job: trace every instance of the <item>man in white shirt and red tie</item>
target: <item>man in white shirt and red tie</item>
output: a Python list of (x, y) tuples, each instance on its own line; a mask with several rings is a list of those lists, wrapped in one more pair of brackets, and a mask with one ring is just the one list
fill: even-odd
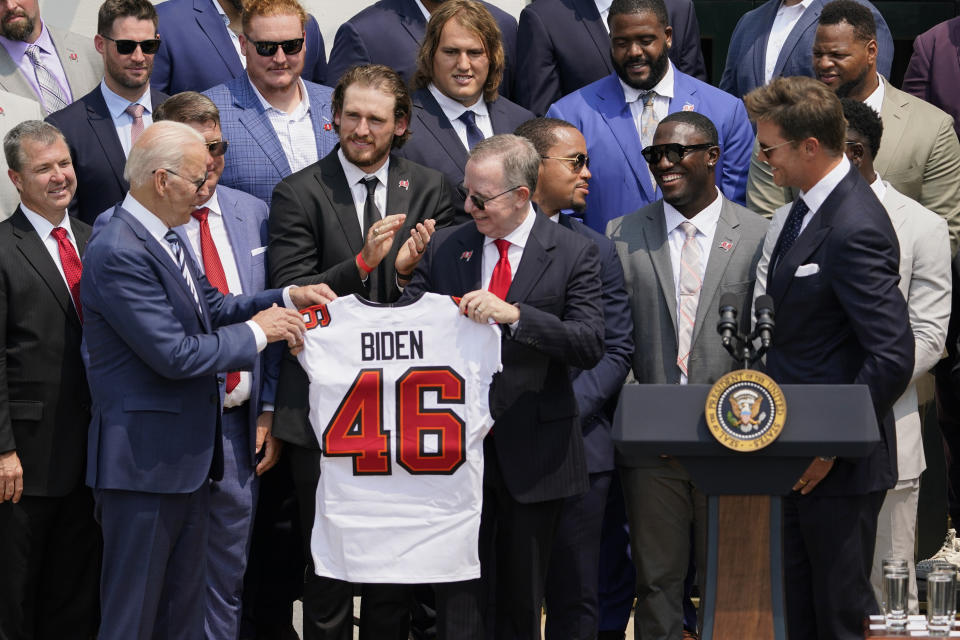
[(91, 228), (66, 214), (76, 183), (68, 147), (60, 130), (39, 120), (28, 120), (13, 128), (3, 140), (10, 178), (20, 193), (21, 203), (11, 217), (0, 223), (0, 377), (0, 541), (0, 638), (90, 637), (96, 630), (98, 608), (99, 532), (93, 517), (92, 492), (83, 483), (87, 428), (90, 420), (90, 396), (81, 355), (82, 311), (79, 301), (81, 260)]

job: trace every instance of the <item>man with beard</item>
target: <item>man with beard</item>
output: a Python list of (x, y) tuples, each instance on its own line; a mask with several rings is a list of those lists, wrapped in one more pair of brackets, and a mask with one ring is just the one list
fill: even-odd
[[(272, 285), (326, 283), (340, 295), (353, 293), (377, 302), (394, 302), (411, 276), (434, 229), (449, 224), (453, 214), (444, 175), (390, 153), (407, 139), (412, 100), (397, 72), (381, 64), (354, 67), (341, 78), (333, 94), (333, 122), (341, 143), (321, 160), (282, 180), (276, 187), (270, 211), (270, 236), (268, 260)], [(281, 364), (273, 434), (286, 443), (300, 508), (303, 537), (309, 547), (320, 468), (321, 451), (308, 418), (308, 378), (294, 357), (284, 357)], [(303, 599), (305, 639), (348, 637), (352, 623), (351, 584), (314, 574), (309, 552)], [(407, 586), (398, 585), (366, 585), (363, 590), (361, 638), (405, 637), (409, 616)]]
[[(172, 94), (188, 90), (202, 91), (244, 75), (247, 62), (239, 43), (244, 0), (168, 0), (157, 5), (160, 24), (161, 45), (156, 57), (153, 84), (160, 90)], [(306, 80), (320, 84), (327, 84), (327, 70), (325, 46), (317, 20), (309, 14), (305, 30), (305, 60), (302, 75)]]
[(223, 133), (230, 143), (221, 184), (247, 192), (270, 204), (273, 189), (281, 179), (315, 162), (329, 153), (336, 143), (330, 109), (331, 88), (303, 80), (301, 76), (308, 53), (304, 48), (307, 14), (297, 0), (250, 0), (245, 3), (239, 44), (246, 61), (246, 74), (204, 91), (220, 110)]
[[(865, 103), (880, 114), (884, 127), (880, 150), (874, 161), (874, 169), (899, 192), (938, 214), (947, 221), (954, 253), (960, 236), (960, 147), (951, 116), (930, 104), (895, 88), (877, 72), (876, 24), (870, 11), (853, 0), (836, 0), (823, 7), (813, 47), (814, 72), (817, 78), (840, 97), (848, 97)], [(754, 157), (749, 170), (748, 205), (752, 210), (767, 214), (793, 199), (796, 191), (776, 185), (769, 165)]]
[(742, 102), (726, 93), (677, 70), (668, 57), (672, 42), (672, 30), (663, 0), (614, 0), (610, 7), (608, 22), (610, 28), (611, 60), (616, 72), (573, 93), (551, 105), (547, 115), (569, 121), (580, 130), (588, 141), (588, 152), (594, 161), (598, 179), (587, 200), (585, 222), (602, 233), (608, 221), (656, 200), (661, 194), (640, 150), (650, 145), (658, 122), (674, 111), (694, 111), (703, 114), (716, 124), (723, 154), (716, 167), (718, 185), (727, 199), (744, 203), (748, 163), (753, 142), (753, 133)]
[(94, 49), (93, 42), (89, 38), (49, 26), (42, 21), (37, 0), (12, 0), (0, 4), (0, 89), (37, 101), (47, 115), (73, 102), (75, 96), (83, 94), (95, 87), (102, 74), (102, 64)]
[(158, 18), (150, 0), (106, 0), (99, 10), (97, 31), (94, 42), (104, 61), (104, 75), (100, 85), (68, 107), (50, 115), (47, 119), (63, 132), (69, 144), (78, 180), (77, 190), (70, 207), (71, 214), (90, 224), (105, 210), (123, 199), (129, 187), (123, 173), (127, 155), (141, 133), (151, 124), (154, 105), (158, 105), (168, 96), (156, 91), (151, 91), (149, 82), (154, 58), (159, 42), (156, 32)]

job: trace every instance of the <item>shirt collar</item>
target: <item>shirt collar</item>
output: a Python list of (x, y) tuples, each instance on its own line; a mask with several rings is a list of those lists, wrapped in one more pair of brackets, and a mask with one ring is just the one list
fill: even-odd
[[(99, 85), (107, 107), (113, 119), (118, 118), (132, 102), (120, 96), (108, 88), (104, 78)], [(152, 114), (152, 102), (148, 83), (145, 87), (143, 94), (133, 103), (142, 105), (146, 114)]]
[(158, 217), (147, 209), (128, 192), (121, 206), (146, 228), (147, 232), (165, 247), (168, 244), (164, 237), (169, 230), (166, 224)]
[[(531, 205), (528, 205), (527, 215), (522, 223), (510, 233), (502, 238), (506, 240), (512, 245), (518, 246), (522, 248), (525, 247), (535, 221), (536, 213)], [(485, 237), (484, 244), (485, 247), (494, 242), (497, 238)]]
[(871, 108), (878, 114), (880, 114), (885, 90), (884, 84), (884, 80), (878, 72), (878, 87), (862, 102)]
[(428, 86), (429, 90), (450, 122), (457, 120), (465, 112), (469, 110), (474, 112), (478, 116), (488, 117), (488, 111), (486, 102), (482, 98), (478, 99), (476, 103), (468, 107), (444, 94), (431, 82)]
[(218, 215), (222, 215), (222, 211), (219, 205), (218, 195), (215, 187), (210, 198), (205, 202), (197, 208), (206, 207), (208, 208), (210, 212)]
[(871, 189), (873, 190), (877, 197), (882, 203), (887, 189), (886, 185), (878, 173), (875, 173), (875, 177), (874, 181), (870, 185)]
[(27, 47), (31, 44), (37, 45), (43, 53), (50, 55), (56, 55), (56, 50), (49, 32), (45, 23), (42, 23), (41, 33), (35, 43), (29, 43), (24, 41), (12, 40), (0, 35), (0, 43), (17, 64), (25, 56)]
[(612, 3), (612, 0), (595, 0), (595, 4), (598, 10), (598, 13), (602, 16), (605, 12), (609, 11), (610, 7)]
[[(668, 60), (667, 69), (663, 77), (651, 90), (655, 92), (658, 96), (662, 96), (671, 99), (674, 97), (674, 72), (673, 63)], [(625, 101), (629, 103), (640, 100), (648, 91), (639, 90), (629, 86), (618, 77), (624, 93)]]
[(229, 22), (229, 18), (222, 7), (217, 0), (210, 0), (211, 4), (212, 4), (219, 15), (224, 21), (227, 25)]
[(299, 119), (310, 107), (309, 95), (302, 78), (298, 78), (298, 83), (301, 99), (299, 105), (295, 108), (294, 112), (288, 114), (272, 106), (260, 92), (250, 79), (248, 74), (247, 78), (251, 88), (263, 107), (265, 111), (273, 111), (277, 113), (283, 113), (293, 119)]
[(420, 0), (415, 0), (415, 3), (422, 13), (426, 21), (429, 21), (430, 17), (430, 13)]
[(76, 243), (69, 217), (64, 209), (64, 215), (60, 223), (55, 225), (38, 213), (33, 211), (21, 202), (20, 207), (26, 217), (42, 240), (46, 240), (56, 226), (61, 226), (67, 230), (67, 235), (76, 246)]
[(338, 146), (337, 151), (337, 156), (343, 169), (348, 184), (351, 188), (364, 179), (370, 176), (375, 176), (385, 187), (388, 183), (388, 173), (390, 161), (389, 154), (386, 161), (377, 171), (371, 174), (367, 173), (349, 161), (343, 153), (342, 148)]
[(845, 154), (841, 154), (840, 159), (840, 163), (829, 172), (807, 192), (800, 191), (800, 196), (808, 207), (812, 213), (816, 213), (826, 199), (830, 194), (849, 172), (851, 165)]
[(792, 10), (797, 11), (802, 14), (808, 7), (812, 4), (813, 0), (801, 0), (801, 2), (796, 5), (789, 7), (784, 6), (782, 1), (778, 9), (778, 13), (785, 11)]
[(723, 199), (719, 190), (715, 187), (717, 195), (713, 201), (692, 218), (688, 219), (681, 214), (674, 206), (664, 200), (663, 205), (666, 230), (668, 235), (685, 222), (690, 221), (696, 228), (698, 233), (708, 236), (713, 235), (719, 220)]

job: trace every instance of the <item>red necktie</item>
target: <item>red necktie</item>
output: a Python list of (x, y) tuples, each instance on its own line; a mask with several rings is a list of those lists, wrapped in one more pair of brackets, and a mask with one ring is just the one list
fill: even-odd
[(487, 289), (501, 299), (505, 300), (512, 281), (512, 272), (508, 257), (508, 251), (511, 243), (501, 238), (494, 241), (499, 252), (499, 259), (494, 269)]
[[(221, 260), (211, 234), (208, 219), (209, 208), (203, 207), (192, 211), (192, 216), (199, 221), (201, 253), (206, 279), (224, 295), (230, 294)], [(230, 394), (240, 381), (240, 373), (235, 371), (227, 373), (226, 382), (226, 392)]]
[(76, 249), (67, 236), (67, 230), (62, 227), (55, 227), (51, 232), (57, 241), (60, 260), (70, 293), (73, 299), (78, 316), (82, 323), (82, 314), (79, 285), (82, 273), (82, 265)]

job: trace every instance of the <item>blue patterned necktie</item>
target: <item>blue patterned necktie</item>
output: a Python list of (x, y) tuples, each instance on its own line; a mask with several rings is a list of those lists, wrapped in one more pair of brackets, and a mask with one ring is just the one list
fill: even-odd
[(795, 202), (787, 218), (774, 251), (771, 261), (769, 273), (773, 274), (779, 263), (782, 258), (793, 245), (800, 233), (803, 220), (804, 217), (810, 210), (802, 198), (798, 198)]
[(183, 277), (187, 284), (189, 289), (193, 296), (198, 308), (200, 308), (199, 298), (192, 278), (189, 271), (184, 253), (178, 236), (174, 231), (168, 230), (163, 238), (168, 242), (177, 262)]
[(484, 139), (484, 136), (482, 132), (476, 124), (475, 115), (473, 111), (467, 110), (457, 118), (465, 124), (467, 132), (468, 150), (472, 150), (476, 145)]

